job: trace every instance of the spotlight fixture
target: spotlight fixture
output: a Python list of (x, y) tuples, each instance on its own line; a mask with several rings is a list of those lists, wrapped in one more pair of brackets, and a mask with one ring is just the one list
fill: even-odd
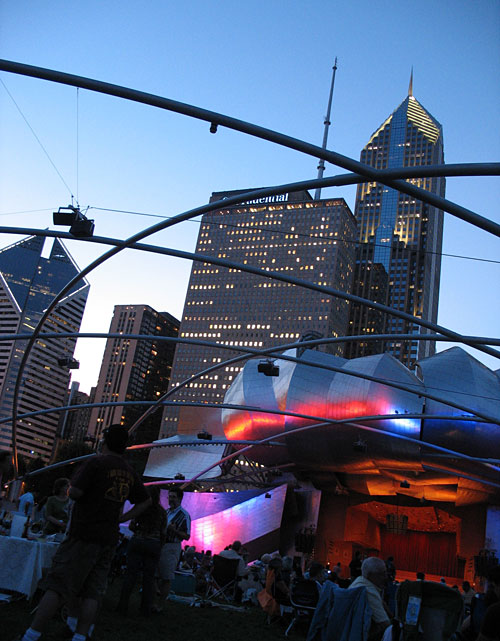
[(274, 377), (279, 377), (279, 366), (277, 366), (273, 360), (267, 359), (258, 363), (258, 367), (257, 369), (259, 373), (263, 373), (265, 376)]
[(218, 126), (217, 123), (211, 123), (210, 128), (210, 133), (215, 134), (217, 131)]
[(75, 359), (71, 357), (64, 357), (62, 358), (58, 358), (57, 361), (58, 366), (62, 367), (66, 367), (69, 369), (79, 369), (80, 362)]
[(358, 440), (353, 443), (353, 450), (356, 452), (366, 452), (367, 450), (367, 443), (360, 438), (358, 438)]
[(210, 441), (212, 440), (212, 434), (205, 430), (201, 430), (197, 435), (197, 438), (201, 440), (205, 440)]
[(183, 474), (179, 473), (178, 473), (174, 476), (174, 480), (185, 480), (185, 476)]
[(270, 493), (268, 492), (266, 492), (265, 497), (267, 499), (271, 499), (272, 497)]
[(69, 233), (76, 237), (89, 237), (93, 236), (94, 230), (94, 220), (87, 219), (85, 215), (81, 213), (80, 209), (71, 205), (64, 207), (60, 207), (57, 212), (53, 212), (53, 225), (69, 226), (70, 228)]
[(406, 480), (405, 480), (400, 483), (400, 487), (406, 489), (410, 488), (410, 483)]

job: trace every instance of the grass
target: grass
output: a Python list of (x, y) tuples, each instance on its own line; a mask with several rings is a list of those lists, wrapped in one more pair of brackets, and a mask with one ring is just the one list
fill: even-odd
[[(93, 639), (97, 641), (272, 641), (285, 638), (284, 632), (289, 621), (277, 621), (269, 625), (265, 613), (258, 607), (234, 610), (225, 610), (219, 607), (194, 608), (184, 603), (169, 601), (163, 614), (146, 617), (139, 615), (139, 596), (137, 592), (132, 596), (128, 616), (124, 617), (114, 611), (117, 603), (122, 580), (116, 579), (109, 588), (97, 619)], [(33, 606), (24, 599), (13, 602), (0, 604), (0, 615), (1, 623), (0, 638), (6, 641), (10, 641), (25, 630), (31, 622)], [(57, 641), (70, 638), (65, 625), (60, 618), (55, 618), (40, 641)], [(291, 632), (290, 641), (304, 641), (307, 630), (297, 628)]]

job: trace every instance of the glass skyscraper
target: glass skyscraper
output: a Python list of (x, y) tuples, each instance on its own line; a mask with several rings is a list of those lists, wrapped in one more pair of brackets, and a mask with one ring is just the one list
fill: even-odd
[[(432, 322), (437, 322), (443, 225), (443, 211), (374, 181), (358, 185), (355, 210), (359, 234), (354, 281), (354, 294), (367, 298)], [(377, 169), (388, 169), (444, 163), (442, 126), (413, 96), (410, 83), (409, 95), (373, 134), (361, 153), (361, 161)], [(417, 324), (355, 304), (351, 304), (349, 335), (374, 333), (406, 334), (425, 332)], [(402, 341), (392, 340), (386, 342), (354, 341), (348, 345), (346, 356), (351, 358), (388, 351), (410, 368), (418, 360), (434, 354), (434, 342)], [(410, 183), (443, 197), (445, 193), (445, 178), (409, 179)]]
[[(29, 237), (0, 250), (0, 335), (31, 333), (46, 309), (62, 288), (80, 271), (61, 241), (55, 238), (47, 258), (42, 255), (46, 240), (42, 237)], [(46, 339), (40, 338), (34, 345), (24, 369), (18, 404), (18, 414), (62, 406), (66, 397), (70, 374), (67, 366), (59, 365), (58, 361), (72, 358), (77, 338)], [(17, 445), (19, 453), (29, 457), (40, 456), (47, 460), (51, 455), (58, 424), (59, 413), (19, 419)], [(41, 332), (79, 332), (89, 290), (89, 283), (83, 278), (60, 302), (50, 315)], [(12, 413), (14, 387), (27, 341), (0, 341), (0, 419), (8, 419)], [(0, 423), (0, 448), (11, 447), (11, 422)]]

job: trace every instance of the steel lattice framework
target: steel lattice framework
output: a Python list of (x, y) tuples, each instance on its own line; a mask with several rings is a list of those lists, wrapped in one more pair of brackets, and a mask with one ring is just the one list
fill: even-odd
[[(113, 247), (81, 270), (55, 297), (31, 334), (21, 362), (15, 386), (11, 418), (13, 459), (16, 478), (18, 473), (17, 452), (17, 430), (19, 393), (24, 369), (33, 346), (39, 337), (109, 337), (113, 334), (42, 334), (43, 327), (50, 314), (77, 282), (125, 248), (157, 253), (231, 268), (296, 285), (361, 304), (409, 321), (435, 333), (423, 335), (365, 335), (301, 342), (300, 347), (343, 341), (386, 339), (448, 341), (464, 343), (492, 356), (500, 357), (500, 352), (490, 345), (500, 345), (500, 340), (483, 337), (471, 337), (375, 302), (324, 286), (265, 270), (214, 257), (145, 244), (140, 241), (158, 232), (211, 211), (250, 200), (295, 191), (376, 181), (436, 207), (487, 232), (500, 237), (500, 224), (405, 181), (410, 178), (448, 176), (483, 176), (500, 175), (500, 163), (462, 164), (414, 167), (386, 170), (379, 170), (337, 153), (269, 129), (225, 115), (148, 93), (79, 76), (0, 59), (0, 70), (98, 92), (156, 107), (210, 123), (212, 131), (221, 126), (309, 155), (347, 170), (352, 173), (249, 191), (181, 213), (168, 220), (162, 221), (139, 232), (125, 240), (103, 237), (82, 238), (81, 242), (92, 242)], [(297, 343), (276, 347), (259, 350), (239, 347), (240, 355), (197, 373), (156, 401), (137, 403), (149, 407), (131, 429), (135, 430), (150, 413), (162, 405), (172, 403), (166, 400), (178, 390), (203, 375), (232, 363), (263, 355), (300, 362), (300, 360), (281, 354), (281, 350), (297, 347)], [(385, 416), (362, 416), (340, 421), (325, 421), (325, 417), (300, 415), (318, 422), (292, 431), (303, 431), (334, 423), (348, 424), (370, 431), (381, 431), (374, 428), (360, 425), (358, 421), (379, 420)], [(0, 233), (36, 235), (74, 239), (67, 233), (36, 229), (0, 227)], [(475, 420), (499, 423), (498, 418), (446, 400), (447, 404), (471, 414)], [(283, 435), (266, 438), (254, 443), (241, 443), (245, 448), (220, 460), (219, 464), (253, 447), (267, 443), (273, 444), (283, 436), (289, 436), (291, 431)], [(413, 392), (408, 386), (359, 373), (342, 371), (343, 373)], [(230, 347), (195, 340), (163, 338), (167, 340), (226, 349)], [(437, 448), (459, 457), (473, 460), (490, 466), (498, 461), (478, 459), (442, 448)], [(3, 336), (1, 340), (26, 340), (27, 334)], [(36, 414), (76, 409), (71, 406), (42, 410)], [(419, 390), (419, 394), (434, 400), (443, 401), (440, 396)], [(148, 338), (148, 336), (124, 335), (120, 338)], [(380, 432), (389, 437), (406, 438), (399, 435)], [(425, 447), (436, 448), (433, 444), (420, 443)], [(340, 368), (322, 366), (335, 372)], [(101, 404), (87, 404), (86, 407), (95, 407)], [(255, 411), (270, 411), (251, 407)], [(236, 406), (240, 409), (250, 409), (245, 406)], [(134, 447), (152, 447), (148, 444)], [(202, 475), (204, 470), (190, 481)], [(208, 407), (200, 402), (199, 407)]]

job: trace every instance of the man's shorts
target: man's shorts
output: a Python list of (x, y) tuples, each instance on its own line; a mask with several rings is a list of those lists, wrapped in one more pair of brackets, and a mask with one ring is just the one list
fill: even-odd
[(181, 553), (181, 543), (165, 543), (162, 548), (159, 565), (159, 575), (161, 579), (171, 581), (173, 580), (175, 571), (178, 565)]
[(107, 579), (116, 545), (103, 545), (83, 541), (73, 538), (67, 538), (60, 545), (53, 559), (52, 565), (47, 575), (41, 582), (40, 587), (45, 590), (53, 590), (67, 600), (78, 597), (95, 599), (99, 600), (105, 593), (107, 586)]

